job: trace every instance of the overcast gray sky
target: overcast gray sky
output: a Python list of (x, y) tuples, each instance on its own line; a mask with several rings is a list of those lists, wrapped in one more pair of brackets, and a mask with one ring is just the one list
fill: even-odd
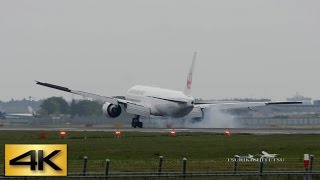
[(320, 10), (320, 0), (192, 0), (119, 0), (109, 1), (87, 0), (53, 0), (49, 1), (39, 0), (1, 0), (0, 5), (0, 69), (1, 81), (0, 100), (19, 99), (30, 96), (38, 99), (53, 96), (73, 97), (65, 93), (35, 85), (34, 80), (49, 82), (103, 95), (122, 95), (132, 86), (137, 84), (150, 85), (179, 90), (183, 89), (194, 50), (199, 52), (193, 84), (192, 95), (196, 97), (213, 98), (254, 97), (252, 98), (268, 97), (274, 100), (282, 100), (298, 92), (320, 100)]

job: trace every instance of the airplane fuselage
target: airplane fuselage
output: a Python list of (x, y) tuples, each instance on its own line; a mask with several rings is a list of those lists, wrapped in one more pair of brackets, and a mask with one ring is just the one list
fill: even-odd
[(10, 114), (4, 113), (2, 113), (1, 118), (12, 119), (25, 118), (29, 118), (33, 117), (33, 114), (28, 114), (24, 113), (18, 114), (12, 114), (8, 113)]
[(126, 100), (131, 101), (146, 107), (150, 107), (151, 115), (158, 116), (165, 116), (177, 118), (186, 116), (192, 111), (194, 103), (194, 98), (190, 96), (185, 95), (183, 92), (155, 87), (146, 86), (142, 86), (138, 85), (133, 87), (128, 90), (126, 96), (125, 95)]

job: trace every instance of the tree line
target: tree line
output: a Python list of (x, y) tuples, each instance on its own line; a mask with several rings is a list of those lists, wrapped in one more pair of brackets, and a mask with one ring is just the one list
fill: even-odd
[(96, 102), (87, 100), (80, 100), (78, 101), (74, 100), (69, 104), (64, 98), (60, 97), (52, 97), (45, 99), (40, 106), (41, 110), (40, 108), (39, 114), (43, 116), (50, 115), (62, 115), (60, 114), (66, 115), (70, 115), (71, 117), (80, 116), (78, 117), (97, 116), (101, 116), (103, 115), (102, 110), (102, 105)]

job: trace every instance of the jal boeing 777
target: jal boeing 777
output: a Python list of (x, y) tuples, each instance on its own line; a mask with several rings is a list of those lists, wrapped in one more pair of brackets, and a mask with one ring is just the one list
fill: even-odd
[(69, 89), (69, 88), (47, 83), (36, 81), (36, 84), (60, 90), (90, 98), (101, 103), (103, 112), (107, 117), (115, 118), (119, 116), (123, 110), (134, 115), (131, 123), (134, 128), (138, 127), (143, 128), (143, 123), (139, 121), (140, 116), (159, 116), (175, 118), (181, 118), (185, 117), (192, 118), (203, 118), (204, 114), (204, 109), (209, 108), (215, 108), (224, 110), (228, 109), (243, 108), (249, 108), (258, 106), (262, 106), (274, 104), (295, 104), (299, 102), (222, 102), (199, 104), (195, 103), (195, 98), (191, 96), (192, 80), (197, 53), (194, 53), (191, 66), (188, 75), (184, 91), (180, 91), (140, 85), (134, 86), (128, 90), (125, 99), (114, 97), (103, 96), (91, 93)]

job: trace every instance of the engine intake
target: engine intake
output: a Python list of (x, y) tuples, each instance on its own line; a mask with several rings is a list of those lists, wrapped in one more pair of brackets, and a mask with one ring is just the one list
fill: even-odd
[(120, 115), (122, 111), (122, 109), (120, 105), (115, 105), (107, 102), (103, 105), (102, 110), (103, 110), (103, 114), (107, 116), (108, 117), (115, 118), (119, 116), (120, 116)]

